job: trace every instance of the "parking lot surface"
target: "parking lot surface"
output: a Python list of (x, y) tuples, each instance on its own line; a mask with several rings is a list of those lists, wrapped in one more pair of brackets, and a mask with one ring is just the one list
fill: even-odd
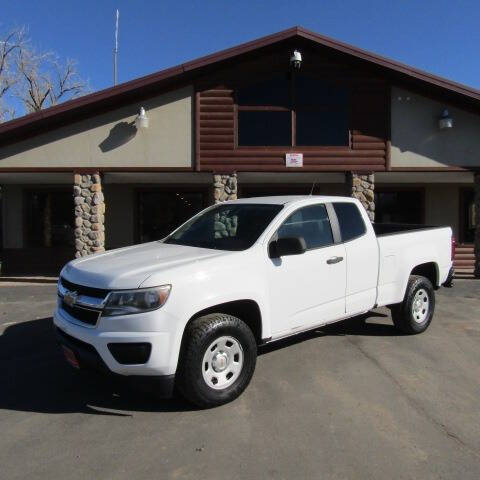
[(160, 401), (128, 388), (124, 383), (73, 370), (63, 359), (53, 339), (51, 316), (56, 299), (56, 285), (0, 285), (0, 479), (203, 479), (388, 479), (480, 479), (480, 281), (457, 281), (454, 289), (438, 291), (434, 322), (423, 335), (403, 336), (394, 329), (387, 310), (380, 310), (262, 349), (251, 385), (237, 401), (213, 410), (197, 410), (181, 400)]

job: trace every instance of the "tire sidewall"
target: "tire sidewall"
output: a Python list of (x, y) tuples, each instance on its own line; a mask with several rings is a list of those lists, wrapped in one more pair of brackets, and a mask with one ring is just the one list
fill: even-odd
[[(201, 403), (206, 406), (214, 406), (229, 402), (240, 395), (247, 386), (253, 374), (256, 363), (256, 344), (255, 339), (249, 328), (240, 320), (234, 317), (228, 316), (224, 320), (211, 326), (203, 336), (190, 358), (190, 366), (193, 370), (188, 376), (197, 397), (202, 399)], [(214, 341), (223, 336), (227, 336), (235, 338), (240, 344), (243, 351), (243, 366), (239, 376), (231, 385), (224, 389), (219, 390), (211, 388), (205, 381), (203, 375), (203, 360), (205, 353), (208, 348)]]
[[(408, 327), (412, 330), (412, 333), (421, 333), (427, 329), (433, 317), (435, 306), (435, 298), (433, 286), (427, 278), (421, 277), (416, 277), (410, 282), (406, 300), (404, 306), (404, 316), (408, 323)], [(429, 300), (429, 309), (428, 314), (424, 321), (420, 323), (415, 320), (412, 311), (413, 304), (416, 294), (421, 288), (427, 293)]]

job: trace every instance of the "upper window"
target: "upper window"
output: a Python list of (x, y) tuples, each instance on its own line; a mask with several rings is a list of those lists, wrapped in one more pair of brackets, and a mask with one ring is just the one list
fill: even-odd
[(340, 202), (334, 202), (333, 206), (338, 219), (342, 240), (345, 242), (363, 235), (366, 231), (366, 227), (358, 207), (354, 203)]
[(333, 236), (327, 211), (325, 205), (312, 205), (300, 209), (291, 214), (277, 231), (278, 238), (299, 237), (303, 237), (306, 243), (307, 249), (319, 248), (333, 244)]
[(318, 79), (299, 74), (284, 74), (247, 86), (239, 88), (237, 92), (238, 116), (238, 146), (349, 146), (349, 92), (347, 88), (330, 85)]

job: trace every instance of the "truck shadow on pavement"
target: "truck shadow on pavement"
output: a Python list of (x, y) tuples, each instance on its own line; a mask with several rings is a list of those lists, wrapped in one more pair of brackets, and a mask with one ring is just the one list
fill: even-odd
[[(394, 327), (389, 316), (385, 313), (376, 311), (372, 311), (365, 314), (334, 323), (305, 332), (280, 340), (259, 347), (258, 355), (261, 355), (315, 338), (326, 336), (395, 336), (401, 336), (405, 335)], [(376, 318), (386, 319), (389, 323), (376, 323), (371, 321)]]
[(91, 372), (77, 371), (65, 361), (55, 339), (52, 318), (44, 318), (38, 320), (28, 321), (9, 326), (0, 337), (0, 409), (47, 413), (85, 413), (98, 415), (129, 416), (134, 412), (151, 412), (186, 411), (196, 409), (180, 399), (163, 400), (155, 399), (154, 395), (136, 391), (130, 388), (126, 382)]
[[(0, 337), (0, 409), (44, 413), (80, 413), (112, 416), (129, 417), (136, 412), (168, 412), (189, 411), (197, 409), (180, 398), (167, 399), (157, 399), (151, 394), (132, 389), (124, 379), (111, 378), (90, 372), (76, 371), (66, 363), (54, 337), (52, 319), (44, 318), (8, 326)], [(382, 313), (372, 312), (367, 315), (362, 316), (260, 347), (259, 354), (263, 354), (316, 337), (330, 335), (363, 335), (390, 336), (399, 335), (392, 325), (365, 322), (377, 316), (388, 317)]]

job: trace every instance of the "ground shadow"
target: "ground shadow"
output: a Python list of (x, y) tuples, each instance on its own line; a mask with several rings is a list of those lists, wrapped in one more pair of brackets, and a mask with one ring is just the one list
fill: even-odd
[(99, 145), (100, 150), (105, 153), (121, 146), (127, 143), (131, 140), (136, 136), (137, 130), (133, 123), (123, 122), (119, 122), (113, 127), (111, 129), (107, 138), (104, 139)]
[(105, 376), (91, 372), (78, 371), (66, 363), (54, 337), (52, 318), (45, 318), (8, 326), (0, 338), (0, 409), (49, 413), (84, 413), (102, 415), (130, 416), (131, 412), (148, 411), (154, 412), (195, 410), (195, 408), (178, 398), (169, 400), (157, 399), (153, 394), (137, 391), (131, 388), (126, 380)]
[(347, 319), (346, 320), (301, 333), (291, 337), (261, 346), (258, 352), (260, 355), (293, 345), (318, 337), (329, 336), (344, 336), (348, 335), (369, 336), (402, 336), (404, 334), (395, 328), (391, 322), (387, 323), (377, 323), (371, 320), (377, 318), (386, 319), (390, 318), (387, 314), (375, 311), (372, 311), (365, 314)]
[[(97, 415), (129, 416), (134, 412), (159, 412), (196, 410), (193, 406), (178, 397), (168, 400), (155, 398), (152, 393), (139, 391), (131, 387), (126, 379), (99, 375), (93, 372), (77, 371), (67, 364), (56, 342), (51, 318), (44, 318), (8, 326), (0, 337), (0, 409), (49, 413), (85, 413)], [(392, 325), (371, 322), (376, 317), (389, 317), (384, 314), (376, 312), (371, 313), (328, 326), (260, 347), (259, 354), (264, 354), (320, 336), (335, 335), (357, 335), (388, 336), (399, 335)]]

